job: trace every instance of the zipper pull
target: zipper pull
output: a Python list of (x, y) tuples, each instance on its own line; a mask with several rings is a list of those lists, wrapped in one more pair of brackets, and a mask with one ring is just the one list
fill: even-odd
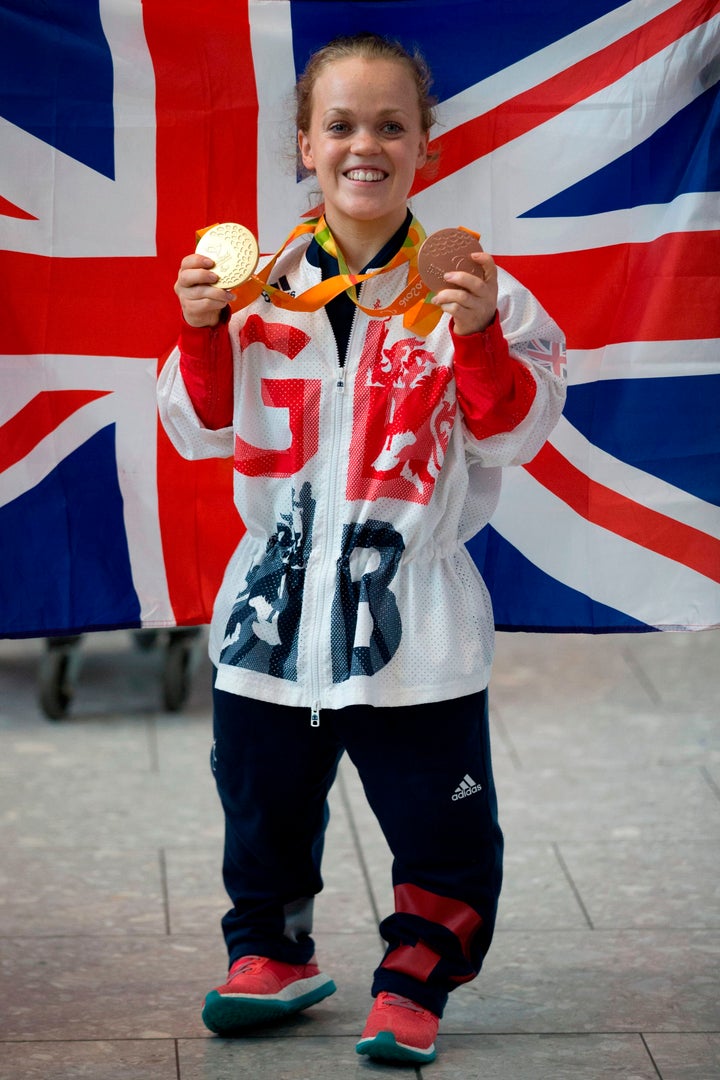
[(311, 709), (311, 714), (310, 727), (316, 728), (320, 726), (320, 706), (319, 702), (313, 705)]
[(336, 391), (339, 395), (344, 393), (345, 385), (344, 376), (341, 371), (338, 377), (336, 384)]

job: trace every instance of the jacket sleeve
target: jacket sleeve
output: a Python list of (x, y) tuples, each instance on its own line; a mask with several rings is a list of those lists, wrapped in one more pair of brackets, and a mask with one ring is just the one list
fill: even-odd
[(181, 455), (190, 459), (233, 456), (233, 374), (232, 353), (227, 323), (223, 321), (214, 328), (194, 328), (183, 323), (178, 343), (161, 371), (158, 381), (157, 394), (160, 419), (171, 441)]
[(536, 383), (530, 370), (511, 356), (498, 315), (485, 331), (474, 334), (458, 336), (451, 330), (454, 349), (454, 371), (458, 400), (467, 428), (477, 441), (515, 428), (530, 410), (536, 393)]
[(559, 420), (565, 401), (566, 390), (564, 376), (565, 341), (563, 333), (528, 290), (505, 271), (498, 267), (499, 298), (496, 319), (483, 334), (468, 335), (468, 341), (456, 337), (455, 373), (458, 401), (463, 414), (468, 458), (488, 468), (526, 463), (537, 454)]
[(178, 343), (180, 354), (180, 373), (196, 413), (206, 428), (215, 430), (232, 425), (233, 416), (233, 381), (232, 354), (227, 323), (222, 321), (216, 328), (196, 328), (183, 324)]

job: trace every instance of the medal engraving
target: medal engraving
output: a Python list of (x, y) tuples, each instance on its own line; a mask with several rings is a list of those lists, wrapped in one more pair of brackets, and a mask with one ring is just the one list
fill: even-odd
[(464, 271), (483, 278), (483, 269), (470, 258), (470, 254), (482, 250), (479, 239), (475, 234), (460, 228), (449, 228), (435, 232), (428, 236), (421, 246), (418, 253), (418, 271), (423, 282), (432, 292), (437, 292), (444, 288), (452, 287), (444, 279), (444, 274), (453, 271)]
[(251, 277), (257, 266), (259, 255), (258, 245), (252, 233), (242, 225), (235, 223), (221, 223), (207, 230), (200, 238), (196, 247), (196, 252), (213, 259), (215, 263), (214, 270), (219, 276), (216, 287), (230, 289), (243, 283)]

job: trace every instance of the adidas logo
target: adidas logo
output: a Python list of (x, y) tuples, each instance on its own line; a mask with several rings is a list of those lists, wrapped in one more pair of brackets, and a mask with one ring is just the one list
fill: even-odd
[(456, 789), (452, 797), (452, 801), (456, 801), (462, 799), (482, 790), (482, 786), (474, 781), (467, 773)]

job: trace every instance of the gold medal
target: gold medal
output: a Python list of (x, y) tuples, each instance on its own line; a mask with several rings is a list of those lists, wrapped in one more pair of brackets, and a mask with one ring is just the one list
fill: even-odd
[(231, 289), (248, 281), (256, 269), (259, 257), (258, 243), (250, 230), (239, 224), (230, 222), (215, 225), (202, 232), (197, 243), (196, 252), (214, 260), (214, 271), (220, 276), (215, 286), (224, 289)]

